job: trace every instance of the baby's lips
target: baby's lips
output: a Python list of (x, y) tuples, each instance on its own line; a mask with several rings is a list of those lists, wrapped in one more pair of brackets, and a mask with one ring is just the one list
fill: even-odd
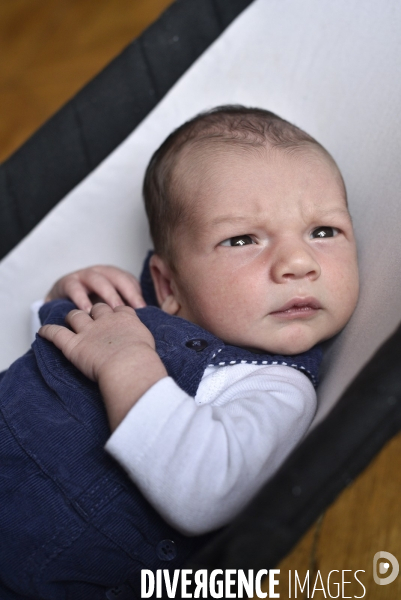
[(294, 308), (303, 308), (307, 307), (316, 310), (322, 308), (321, 304), (315, 297), (309, 296), (307, 297), (295, 297), (290, 300), (282, 306), (276, 310), (271, 313), (272, 314), (287, 311)]

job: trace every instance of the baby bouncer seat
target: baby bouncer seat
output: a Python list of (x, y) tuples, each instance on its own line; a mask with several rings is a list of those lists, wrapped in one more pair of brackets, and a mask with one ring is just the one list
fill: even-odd
[(190, 559), (190, 568), (269, 569), (285, 556), (316, 518), (359, 473), (401, 427), (400, 282), (401, 247), (398, 230), (401, 217), (399, 156), (401, 147), (399, 99), (401, 95), (399, 76), (401, 7), (393, 0), (384, 4), (371, 0), (362, 3), (324, 0), (207, 0), (177, 0), (160, 18), (50, 120), (26, 144), (0, 167), (0, 242), (3, 259), (0, 265), (1, 331), (0, 365), (3, 370), (29, 347), (29, 304), (44, 294), (54, 280), (70, 270), (97, 263), (116, 264), (137, 274), (150, 243), (141, 198), (142, 176), (151, 154), (172, 129), (202, 110), (227, 103), (264, 107), (307, 130), (333, 154), (344, 176), (358, 244), (361, 281), (361, 292), (357, 310), (343, 332), (326, 344), (317, 416), (305, 439), (235, 521), (212, 538)]

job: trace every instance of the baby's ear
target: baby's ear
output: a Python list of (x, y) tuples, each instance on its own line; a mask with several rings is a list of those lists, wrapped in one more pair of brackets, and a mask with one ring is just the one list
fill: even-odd
[(174, 283), (174, 278), (171, 269), (165, 260), (155, 253), (150, 259), (149, 265), (157, 298), (159, 305), (163, 311), (171, 315), (176, 315), (180, 308), (177, 296), (175, 292), (176, 287)]

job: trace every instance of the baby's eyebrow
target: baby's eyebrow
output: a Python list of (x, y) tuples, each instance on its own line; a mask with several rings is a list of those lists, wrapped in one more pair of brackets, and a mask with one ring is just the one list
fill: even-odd
[(316, 212), (319, 217), (324, 217), (322, 218), (329, 216), (333, 214), (341, 214), (346, 216), (349, 217), (349, 212), (346, 206), (342, 207), (339, 207), (326, 209), (326, 210), (318, 208)]
[(237, 215), (227, 214), (225, 215), (221, 215), (215, 218), (208, 222), (208, 225), (217, 225), (223, 223), (231, 222), (238, 223), (243, 222), (249, 220), (249, 215)]

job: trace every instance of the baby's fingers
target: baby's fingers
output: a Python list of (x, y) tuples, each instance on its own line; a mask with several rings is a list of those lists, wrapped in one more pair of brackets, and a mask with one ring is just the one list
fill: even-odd
[[(90, 292), (95, 294), (98, 296), (113, 309), (117, 306), (124, 305), (124, 301), (118, 292), (114, 283), (107, 277), (94, 269), (88, 269), (85, 275), (85, 283)], [(68, 295), (75, 301), (71, 294)], [(76, 303), (79, 308), (82, 308)], [(90, 306), (92, 306), (92, 302)]]
[(121, 295), (127, 303), (130, 306), (135, 309), (147, 306), (143, 298), (141, 289), (140, 285), (138, 281), (134, 276), (129, 273), (125, 271), (119, 271), (116, 275), (115, 281), (116, 287)]
[(52, 324), (48, 325), (45, 325), (40, 328), (38, 332), (39, 335), (44, 338), (51, 342), (66, 355), (67, 349), (73, 339), (75, 335), (74, 333), (65, 327), (57, 325)]
[(65, 295), (73, 301), (78, 308), (85, 311), (86, 311), (88, 314), (92, 307), (92, 303), (89, 297), (89, 293), (90, 293), (83, 283), (82, 283), (77, 279), (69, 279), (65, 284)]
[[(89, 325), (93, 324), (93, 320), (89, 314), (86, 311), (74, 309), (67, 314), (65, 318), (66, 323), (72, 328), (74, 332), (79, 333), (85, 329)], [(92, 307), (91, 312), (92, 313), (94, 307)], [(109, 311), (111, 309), (108, 307)]]
[[(113, 309), (126, 303), (134, 309), (145, 307), (146, 304), (143, 298), (140, 285), (137, 279), (130, 273), (122, 269), (107, 265), (105, 266), (98, 266), (93, 268), (91, 275), (96, 274), (103, 276), (108, 283), (107, 290), (105, 289), (104, 293), (99, 293), (100, 296), (106, 301), (105, 295), (112, 292), (119, 294), (118, 298), (125, 300), (117, 302), (107, 300), (107, 302)], [(112, 300), (111, 295), (109, 300)]]
[(90, 292), (84, 284), (79, 279), (77, 274), (73, 273), (62, 278), (56, 282), (45, 298), (46, 302), (56, 299), (66, 297), (72, 300), (79, 309), (89, 312), (92, 306), (92, 303), (89, 297)]

